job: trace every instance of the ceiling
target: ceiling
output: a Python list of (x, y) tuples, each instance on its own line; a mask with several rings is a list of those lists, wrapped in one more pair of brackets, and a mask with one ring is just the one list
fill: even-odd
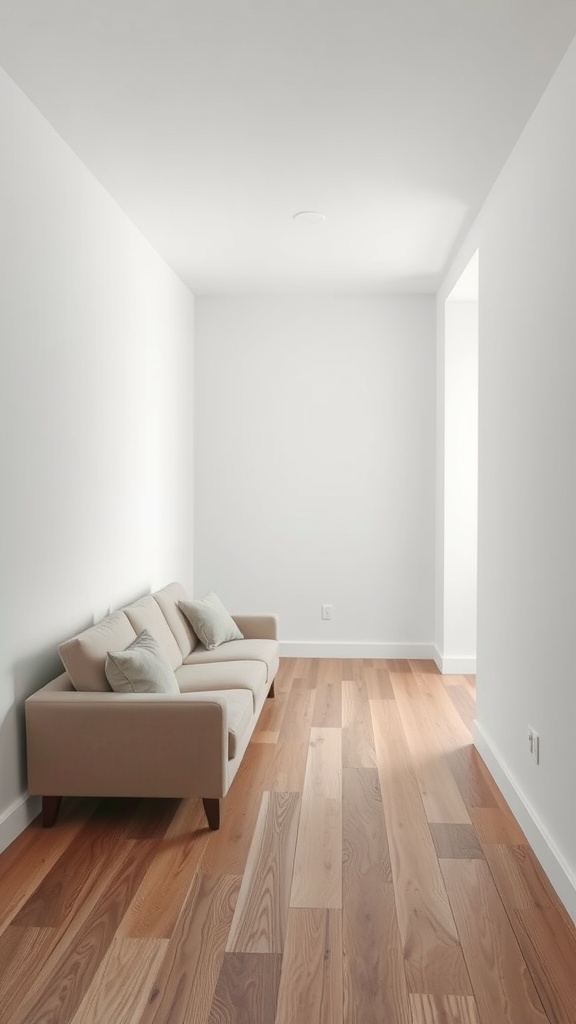
[[(305, 290), (372, 292), (435, 290), (451, 252), (486, 195), (576, 31), (576, 0), (0, 0), (0, 63), (113, 196), (147, 238), (196, 294)], [(320, 226), (298, 223), (292, 216), (300, 210), (320, 210), (327, 218)]]

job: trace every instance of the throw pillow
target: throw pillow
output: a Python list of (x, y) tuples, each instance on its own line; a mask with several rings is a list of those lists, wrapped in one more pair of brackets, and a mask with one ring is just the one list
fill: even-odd
[(109, 652), (105, 664), (105, 674), (113, 690), (120, 693), (180, 693), (179, 687), (173, 670), (166, 656), (158, 643), (148, 630), (143, 630), (133, 642), (122, 652)]
[(205, 598), (191, 602), (187, 601), (180, 601), (179, 606), (190, 622), (197, 636), (208, 650), (212, 650), (226, 642), (244, 638), (233, 619), (217, 596), (211, 591)]

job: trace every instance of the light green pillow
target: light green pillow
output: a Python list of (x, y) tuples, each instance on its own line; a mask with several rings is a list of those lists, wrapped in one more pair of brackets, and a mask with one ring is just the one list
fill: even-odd
[(225, 642), (244, 638), (233, 619), (217, 596), (211, 591), (205, 598), (191, 602), (187, 601), (180, 601), (179, 606), (190, 622), (197, 636), (208, 650), (213, 650)]
[(132, 644), (123, 651), (115, 653), (109, 651), (105, 665), (105, 674), (113, 690), (119, 693), (160, 693), (173, 694), (181, 693), (174, 672), (159, 644), (148, 630), (143, 630)]

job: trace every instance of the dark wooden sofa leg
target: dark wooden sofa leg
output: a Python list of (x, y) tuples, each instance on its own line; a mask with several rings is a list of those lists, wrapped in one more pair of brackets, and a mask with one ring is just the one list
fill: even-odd
[(273, 698), (275, 697), (275, 682), (273, 681), (268, 694), (268, 697)]
[(218, 830), (220, 826), (220, 800), (217, 798), (203, 798), (203, 805), (210, 830)]
[(62, 797), (60, 796), (42, 796), (42, 824), (44, 828), (50, 828), (55, 824), (61, 803)]

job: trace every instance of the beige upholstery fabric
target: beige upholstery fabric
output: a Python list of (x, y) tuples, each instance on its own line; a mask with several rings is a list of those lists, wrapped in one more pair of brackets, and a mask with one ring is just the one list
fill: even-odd
[(160, 607), (153, 596), (149, 595), (126, 607), (124, 611), (137, 634), (141, 633), (144, 629), (148, 630), (160, 645), (173, 669), (182, 664), (182, 655), (174, 634), (170, 628)]
[(209, 652), (203, 645), (199, 645), (185, 660), (185, 665), (209, 664), (213, 662), (240, 661), (247, 660), (251, 662), (258, 661), (263, 662), (267, 668), (267, 680), (270, 684), (277, 673), (279, 662), (277, 642), (272, 640), (249, 640), (245, 639), (226, 643)]
[(85, 631), (60, 645), (58, 651), (75, 689), (81, 691), (109, 691), (110, 687), (105, 674), (105, 660), (109, 650), (123, 650), (136, 639), (136, 632), (123, 612), (116, 612)]
[(251, 692), (253, 699), (253, 707), (254, 711), (260, 699), (267, 693), (267, 674), (266, 665), (261, 661), (252, 662), (240, 660), (236, 662), (222, 662), (186, 664), (176, 670), (176, 678), (181, 692), (207, 691), (212, 690), (216, 692), (224, 690), (243, 689)]
[(191, 624), (178, 606), (179, 601), (187, 601), (188, 597), (184, 587), (177, 581), (166, 586), (152, 595), (160, 607), (177, 642), (181, 651), (182, 659), (186, 658), (198, 644), (198, 639), (192, 628)]
[(278, 616), (262, 614), (260, 615), (238, 615), (234, 614), (233, 618), (245, 639), (263, 639), (278, 640), (279, 632), (279, 621)]
[(106, 676), (113, 690), (118, 693), (180, 693), (179, 687), (173, 670), (159, 644), (148, 631), (144, 630), (126, 650), (118, 652), (109, 652), (105, 665)]
[(232, 760), (236, 755), (246, 731), (250, 728), (254, 713), (252, 695), (250, 691), (242, 689), (222, 691), (218, 694), (226, 700), (228, 715), (228, 759)]
[(243, 639), (243, 636), (232, 617), (215, 593), (211, 592), (204, 599), (180, 602), (180, 607), (190, 622), (201, 643), (210, 651), (228, 641)]

